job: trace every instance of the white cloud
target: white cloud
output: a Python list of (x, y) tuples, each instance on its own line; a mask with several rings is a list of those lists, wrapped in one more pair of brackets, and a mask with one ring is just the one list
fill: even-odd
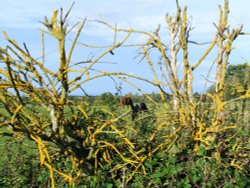
[[(131, 27), (150, 31), (154, 30), (157, 25), (165, 23), (165, 15), (167, 12), (174, 13), (176, 9), (174, 1), (158, 0), (136, 0), (138, 1), (130, 0), (106, 0), (105, 2), (100, 0), (84, 1), (77, 0), (76, 2), (71, 15), (71, 20), (74, 21), (80, 17), (83, 18), (87, 16), (90, 19), (101, 19), (113, 24), (116, 23), (123, 27)], [(37, 27), (38, 22), (43, 20), (43, 16), (50, 16), (53, 10), (63, 7), (65, 11), (70, 7), (72, 1), (63, 0), (59, 1), (44, 0), (40, 1), (28, 0), (13, 0), (11, 1), (5, 1), (1, 2), (0, 23), (0, 28), (31, 28)], [(194, 32), (198, 35), (205, 33), (209, 34), (213, 33), (215, 29), (212, 23), (217, 21), (219, 13), (218, 8), (218, 3), (223, 1), (214, 2), (209, 0), (197, 1), (191, 0), (189, 1), (180, 1), (180, 5), (188, 5), (188, 15), (193, 16), (193, 26), (196, 28)], [(250, 28), (247, 23), (250, 18), (248, 8), (250, 3), (246, 0), (231, 1), (231, 11), (230, 22), (234, 25), (245, 22), (246, 28)], [(95, 34), (98, 36), (100, 32), (91, 31), (91, 35)]]
[[(70, 16), (70, 23), (72, 23), (86, 17), (90, 20), (99, 19), (106, 21), (111, 24), (117, 23), (117, 27), (128, 28), (133, 28), (148, 31), (153, 31), (160, 23), (163, 36), (162, 39), (167, 42), (167, 33), (165, 21), (165, 17), (166, 13), (173, 14), (176, 9), (174, 0), (98, 0), (77, 0)], [(25, 31), (36, 28), (40, 28), (43, 26), (38, 22), (43, 20), (44, 16), (50, 16), (53, 10), (63, 7), (65, 13), (71, 5), (73, 1), (65, 0), (56, 1), (46, 0), (1, 0), (0, 23), (0, 30), (5, 30), (8, 34), (8, 30), (13, 32), (13, 30), (17, 33), (16, 36), (12, 34), (13, 38), (17, 37), (27, 41), (27, 35), (24, 39), (21, 29), (26, 29)], [(188, 15), (192, 16), (195, 29), (191, 34), (191, 39), (200, 42), (206, 42), (211, 41), (216, 31), (213, 23), (218, 21), (219, 14), (218, 3), (223, 4), (223, 0), (211, 1), (213, 0), (188, 0), (190, 1), (179, 0), (181, 6), (188, 5)], [(99, 45), (106, 44), (112, 44), (113, 37), (114, 33), (106, 27), (92, 22), (88, 22), (83, 30), (81, 42), (87, 41), (91, 44)], [(241, 23), (245, 24), (243, 31), (250, 32), (250, 16), (249, 12), (250, 0), (230, 0), (230, 11), (229, 21), (232, 27), (236, 27)], [(241, 57), (250, 59), (250, 55), (246, 52), (250, 47), (249, 36), (241, 36), (239, 40), (233, 45), (238, 46), (232, 54), (232, 62), (239, 62)], [(208, 69), (216, 56), (216, 52), (211, 56), (207, 57), (205, 62), (194, 73), (198, 80), (202, 78), (202, 75), (206, 75)], [(204, 51), (204, 47), (191, 45), (190, 59), (197, 59)], [(134, 42), (142, 42), (146, 38), (142, 36), (135, 36), (130, 40)], [(40, 41), (33, 40), (32, 46), (38, 45), (36, 52), (40, 50)], [(0, 41), (4, 40), (0, 34)], [(116, 61), (124, 61), (123, 57), (119, 57), (123, 60)], [(131, 62), (131, 69), (134, 67)], [(129, 73), (134, 70), (128, 70)], [(120, 39), (123, 36), (119, 35)]]

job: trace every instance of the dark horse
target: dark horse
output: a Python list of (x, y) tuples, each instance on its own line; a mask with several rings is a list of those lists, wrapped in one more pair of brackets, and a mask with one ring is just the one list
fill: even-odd
[(141, 103), (139, 106), (138, 104), (134, 105), (131, 97), (121, 97), (120, 99), (120, 103), (121, 105), (125, 105), (130, 106), (130, 107), (132, 111), (132, 120), (136, 120), (135, 119), (138, 115), (140, 112), (144, 111), (148, 111), (148, 109), (145, 103)]

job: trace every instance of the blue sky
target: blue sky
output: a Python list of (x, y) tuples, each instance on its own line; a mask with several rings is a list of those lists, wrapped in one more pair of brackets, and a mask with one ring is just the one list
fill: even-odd
[[(148, 31), (154, 31), (158, 24), (161, 24), (163, 40), (168, 40), (165, 28), (165, 17), (166, 13), (174, 14), (175, 10), (175, 0), (83, 0), (76, 0), (73, 10), (70, 17), (69, 25), (86, 17), (89, 20), (103, 20), (111, 24), (117, 24), (118, 27), (131, 28)], [(44, 28), (38, 21), (43, 21), (43, 16), (50, 16), (53, 10), (63, 7), (65, 11), (69, 8), (73, 1), (67, 0), (21, 0), (9, 0), (1, 2), (0, 15), (0, 30), (8, 33), (10, 37), (15, 39), (21, 44), (25, 41), (33, 55), (38, 58), (41, 54), (41, 40), (39, 28)], [(187, 0), (189, 1), (180, 0), (180, 5), (188, 5), (188, 15), (192, 17), (192, 24), (195, 28), (191, 34), (191, 40), (199, 42), (209, 42), (213, 37), (216, 30), (212, 23), (217, 22), (218, 16), (218, 5), (224, 2), (220, 0), (215, 1), (209, 0)], [(97, 64), (96, 69), (100, 70), (117, 71), (123, 71), (150, 79), (152, 76), (146, 64), (142, 63), (138, 64), (138, 59), (133, 59), (137, 55), (135, 49), (126, 49), (117, 49), (114, 56), (108, 55), (102, 59), (102, 62), (111, 62), (115, 64)], [(99, 24), (91, 22), (87, 22), (79, 41), (95, 45), (112, 44), (113, 32)], [(249, 10), (250, 4), (250, 0), (230, 0), (230, 13), (229, 22), (232, 27), (236, 27), (240, 24), (244, 24), (243, 31), (250, 32), (250, 14)], [(249, 48), (250, 50), (250, 36), (240, 36), (234, 44), (235, 48), (231, 55), (230, 62), (235, 64), (244, 62), (243, 58), (249, 61), (250, 57)], [(114, 92), (116, 91), (113, 83), (109, 78), (97, 80), (84, 85), (85, 90), (90, 94), (97, 94), (108, 91)], [(194, 90), (201, 92), (204, 88), (204, 78), (216, 55), (216, 51), (205, 59), (204, 63), (194, 73), (195, 77)], [(79, 48), (74, 56), (73, 61), (83, 61), (92, 57), (92, 56), (102, 52), (102, 50), (90, 50), (79, 46)], [(190, 44), (190, 64), (195, 63), (204, 50), (206, 46), (197, 46)], [(56, 68), (57, 54), (56, 52), (47, 55), (48, 66), (52, 69)], [(157, 89), (147, 84), (136, 81), (134, 82), (146, 92), (158, 91)], [(50, 52), (57, 49), (56, 43), (47, 37), (46, 51)], [(135, 89), (123, 83), (123, 94), (130, 92), (136, 92)], [(0, 46), (4, 47), (6, 43), (2, 35), (0, 35)], [(143, 41), (142, 37), (134, 37), (133, 40)], [(214, 71), (209, 79), (213, 80)]]

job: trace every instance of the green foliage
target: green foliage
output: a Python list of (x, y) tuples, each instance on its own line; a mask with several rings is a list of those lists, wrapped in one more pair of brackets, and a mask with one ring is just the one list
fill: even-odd
[[(143, 175), (144, 174), (139, 174), (134, 178), (134, 182), (131, 183), (131, 187), (154, 187), (154, 185), (161, 187), (229, 187), (247, 187), (250, 185), (249, 176), (249, 169), (247, 169), (247, 164), (244, 164), (244, 170), (232, 167), (227, 167), (217, 161), (213, 156), (213, 152), (209, 150), (208, 151), (201, 147), (200, 146), (197, 156), (187, 144), (185, 147), (179, 145), (179, 152), (172, 154), (169, 153), (164, 150), (160, 151), (149, 160), (151, 161), (147, 161), (145, 165), (147, 167), (148, 173)], [(225, 152), (228, 154), (233, 153), (232, 149), (222, 147), (221, 150), (226, 149), (221, 153)], [(226, 164), (228, 156), (224, 156), (221, 159), (224, 164)], [(242, 136), (241, 134), (237, 136)]]
[[(12, 139), (4, 137), (0, 137), (1, 145), (0, 149), (1, 153), (0, 160), (0, 187), (13, 187), (17, 188), (22, 187), (34, 187), (39, 186), (44, 187), (49, 181), (49, 174), (44, 168), (40, 166), (37, 158), (36, 151), (30, 148), (32, 144), (28, 142), (21, 140)], [(25, 145), (29, 143), (29, 146)]]
[[(162, 187), (246, 187), (250, 185), (248, 174), (249, 174), (247, 152), (244, 148), (248, 148), (246, 139), (249, 135), (240, 126), (239, 129), (223, 132), (218, 137), (217, 144), (228, 140), (218, 148), (213, 147), (207, 148), (199, 146), (197, 153), (194, 150), (194, 143), (191, 137), (187, 134), (185, 129), (178, 133), (180, 139), (169, 149), (164, 147), (145, 160), (144, 164), (146, 175), (142, 170), (138, 171), (130, 182), (125, 184), (128, 187), (153, 187), (157, 186)], [(7, 186), (17, 187), (20, 185), (27, 186), (31, 186), (31, 183), (41, 186), (45, 186), (49, 185), (49, 173), (39, 165), (34, 151), (33, 153), (20, 142), (14, 142), (5, 146), (5, 158), (2, 159), (0, 171), (1, 177), (1, 186)], [(157, 129), (157, 121), (156, 117), (152, 118), (153, 111), (143, 114), (135, 122), (131, 122), (130, 118), (117, 122), (126, 137), (135, 143), (139, 150), (144, 148), (148, 150), (160, 144), (164, 141), (163, 136), (169, 133), (168, 125), (161, 132), (157, 133), (157, 137), (152, 141), (148, 142), (148, 137)], [(95, 176), (93, 175), (94, 167), (91, 159), (85, 162), (82, 167), (82, 171), (85, 175), (76, 181), (76, 187), (119, 187), (123, 181), (123, 171), (121, 169), (112, 174), (110, 171), (116, 164), (122, 164), (121, 158), (117, 156), (116, 152), (111, 148), (107, 150), (112, 156), (112, 163), (107, 164), (103, 163), (98, 169)], [(98, 119), (103, 121), (111, 118), (111, 115), (102, 111), (97, 108), (90, 107), (85, 109), (89, 116), (89, 120), (83, 117), (76, 124), (86, 126), (84, 129)], [(68, 173), (72, 170), (70, 159), (64, 154), (54, 156), (53, 160), (54, 167), (59, 170)], [(115, 143), (116, 147), (126, 156), (127, 151), (122, 142), (118, 140), (115, 134), (103, 134), (97, 137), (98, 140), (106, 140), (111, 143)], [(61, 176), (56, 175), (57, 186), (70, 187)], [(228, 166), (234, 159), (242, 169), (240, 169), (235, 166)], [(125, 173), (125, 181), (131, 174), (131, 170), (127, 169)], [(215, 157), (214, 152), (220, 152), (220, 162)], [(118, 108), (113, 112), (118, 114), (121, 108)], [(4, 141), (6, 144), (12, 141), (9, 139)], [(225, 139), (237, 135), (230, 140)], [(103, 124), (98, 121), (100, 124), (95, 125), (98, 126)], [(237, 143), (241, 147), (238, 149)], [(146, 156), (148, 151), (144, 151)], [(98, 157), (102, 158), (102, 154)]]

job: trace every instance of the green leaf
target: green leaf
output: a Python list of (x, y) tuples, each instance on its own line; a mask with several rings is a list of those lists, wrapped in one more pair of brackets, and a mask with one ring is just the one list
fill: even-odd
[(193, 175), (192, 179), (193, 177), (193, 182), (196, 182), (200, 180), (201, 178), (200, 178), (197, 174)]
[(201, 146), (199, 146), (198, 149), (198, 155), (201, 156), (205, 156), (206, 155), (206, 151), (205, 148), (204, 148)]
[(106, 185), (106, 188), (112, 188), (113, 186), (113, 184), (109, 183)]

